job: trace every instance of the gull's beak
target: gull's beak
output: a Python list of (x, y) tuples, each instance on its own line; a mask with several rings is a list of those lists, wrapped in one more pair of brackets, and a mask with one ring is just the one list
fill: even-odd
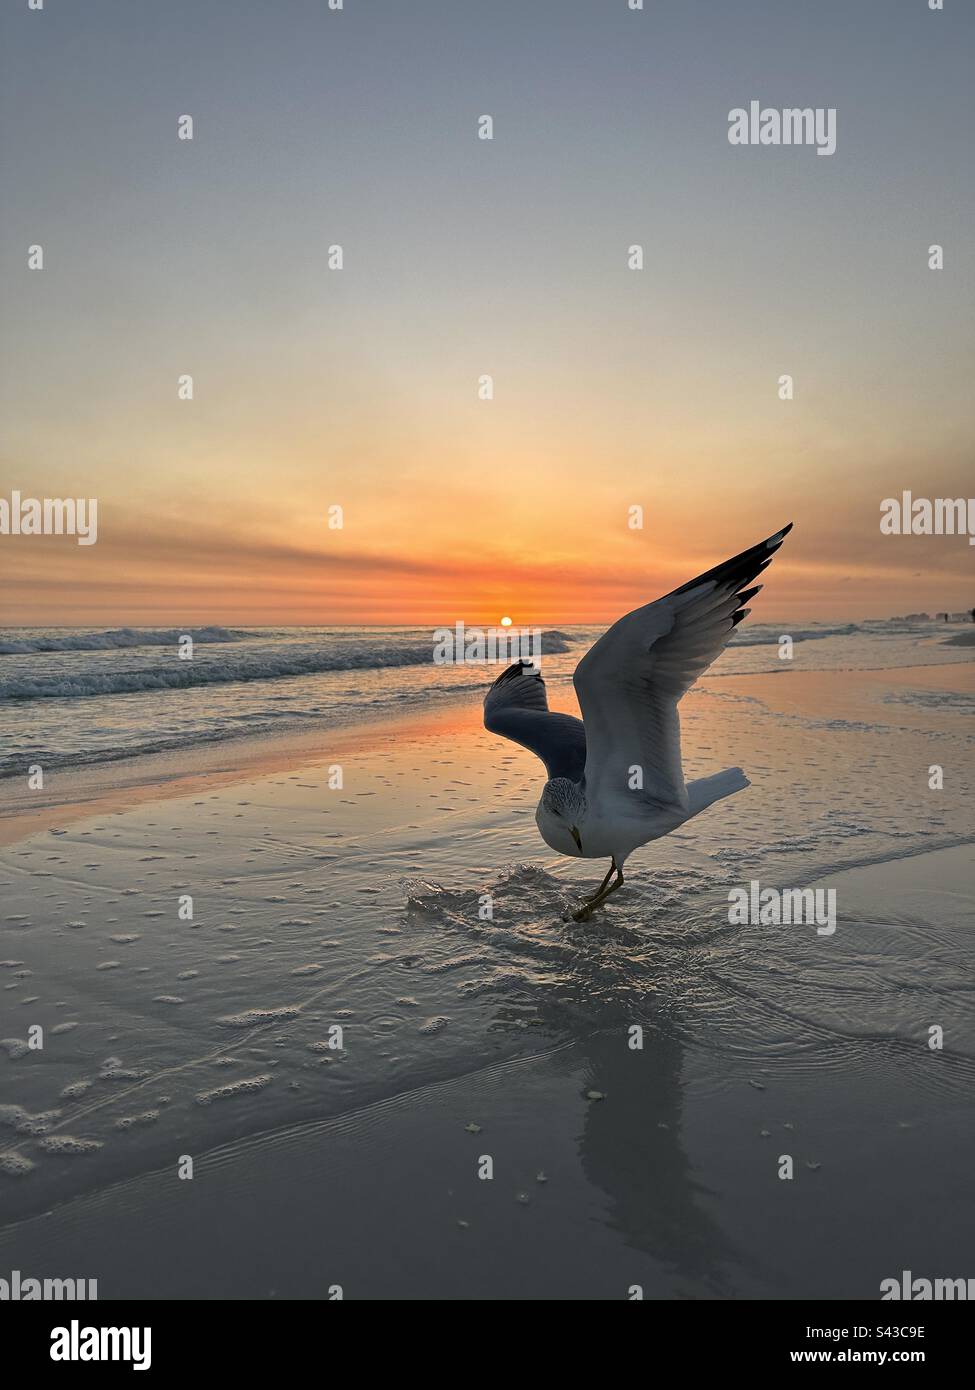
[(581, 854), (583, 851), (581, 837), (578, 829), (573, 825), (570, 832)]

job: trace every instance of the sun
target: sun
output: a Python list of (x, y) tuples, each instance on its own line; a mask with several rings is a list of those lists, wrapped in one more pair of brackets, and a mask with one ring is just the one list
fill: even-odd
[(504, 627), (508, 627), (512, 625), (512, 620), (510, 616), (503, 616), (501, 619), (501, 625)]

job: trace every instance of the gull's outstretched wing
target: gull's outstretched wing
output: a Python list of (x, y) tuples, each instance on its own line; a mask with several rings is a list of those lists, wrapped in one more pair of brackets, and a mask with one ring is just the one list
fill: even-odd
[[(626, 801), (631, 816), (641, 803), (687, 810), (687, 797), (682, 768), (677, 701), (723, 650), (734, 628), (751, 611), (743, 605), (762, 587), (745, 588), (768, 564), (792, 527), (791, 523), (780, 532), (692, 580), (667, 595), (620, 618), (592, 647), (576, 668), (574, 683), (583, 716), (586, 742), (585, 789), (588, 802)], [(633, 786), (635, 766), (642, 772), (642, 789)]]
[(489, 731), (506, 737), (535, 753), (545, 764), (549, 778), (565, 777), (577, 782), (581, 780), (586, 763), (586, 737), (582, 721), (571, 715), (549, 711), (545, 686), (540, 674), (528, 662), (518, 662), (505, 670), (492, 685), (484, 700), (484, 724)]

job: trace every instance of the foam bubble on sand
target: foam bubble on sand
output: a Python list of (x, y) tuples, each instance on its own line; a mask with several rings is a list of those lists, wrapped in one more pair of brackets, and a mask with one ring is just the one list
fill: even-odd
[(290, 1019), (299, 1016), (300, 1010), (297, 1006), (285, 1006), (275, 1009), (251, 1009), (239, 1014), (220, 1017), (216, 1021), (225, 1027), (240, 1028), (250, 1028), (266, 1023), (273, 1023)]
[(52, 1035), (61, 1035), (73, 1030), (78, 1026), (77, 1021), (66, 1021), (53, 1026), (51, 1030)]
[(89, 1080), (81, 1080), (68, 1084), (61, 1092), (61, 1098), (70, 1099), (78, 1098), (90, 1089), (93, 1083)]
[(79, 1138), (68, 1135), (52, 1135), (40, 1140), (40, 1146), (48, 1152), (65, 1155), (82, 1155), (94, 1152), (104, 1146), (100, 1141)]
[(148, 1071), (125, 1067), (120, 1059), (116, 1057), (109, 1057), (103, 1062), (99, 1076), (99, 1080), (131, 1080), (140, 1079), (148, 1075)]
[(186, 1001), (179, 996), (167, 995), (154, 996), (153, 1002), (156, 1002), (171, 1005), (180, 1005)]
[(12, 1152), (1, 1152), (0, 1157), (0, 1172), (8, 1176), (17, 1177), (23, 1176), (30, 1172), (35, 1166), (32, 1160), (21, 1154)]
[(115, 1121), (114, 1127), (119, 1130), (124, 1130), (139, 1126), (144, 1126), (154, 1123), (158, 1120), (160, 1112), (156, 1109), (152, 1109), (134, 1115), (122, 1117)]
[(308, 964), (295, 968), (290, 972), (292, 976), (305, 976), (317, 973), (322, 968), (320, 964)]
[(197, 1094), (195, 1098), (198, 1104), (207, 1105), (217, 1100), (258, 1091), (270, 1084), (273, 1078), (270, 1074), (263, 1074), (254, 1077), (241, 1079), (235, 1082), (208, 1090)]
[(435, 1016), (428, 1019), (419, 1027), (418, 1032), (423, 1035), (434, 1035), (440, 1033), (449, 1026), (449, 1019), (444, 1016)]
[(16, 1060), (23, 1056), (30, 1050), (28, 1042), (26, 1040), (15, 1038), (0, 1039), (0, 1049), (6, 1050), (8, 1057), (12, 1060)]
[(0, 1125), (13, 1129), (17, 1132), (35, 1135), (44, 1134), (60, 1116), (60, 1110), (56, 1110), (32, 1114), (18, 1104), (0, 1105)]

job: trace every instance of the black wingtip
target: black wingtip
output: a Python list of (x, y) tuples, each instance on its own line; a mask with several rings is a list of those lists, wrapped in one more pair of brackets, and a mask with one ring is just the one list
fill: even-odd
[(524, 674), (532, 675), (541, 680), (540, 671), (529, 661), (522, 659), (506, 668), (496, 679), (493, 683), (491, 689), (494, 689), (503, 683)]
[(665, 597), (671, 597), (684, 593), (705, 583), (728, 585), (746, 585), (752, 582), (771, 562), (782, 543), (794, 525), (790, 523), (764, 541), (758, 543), (680, 586)]

